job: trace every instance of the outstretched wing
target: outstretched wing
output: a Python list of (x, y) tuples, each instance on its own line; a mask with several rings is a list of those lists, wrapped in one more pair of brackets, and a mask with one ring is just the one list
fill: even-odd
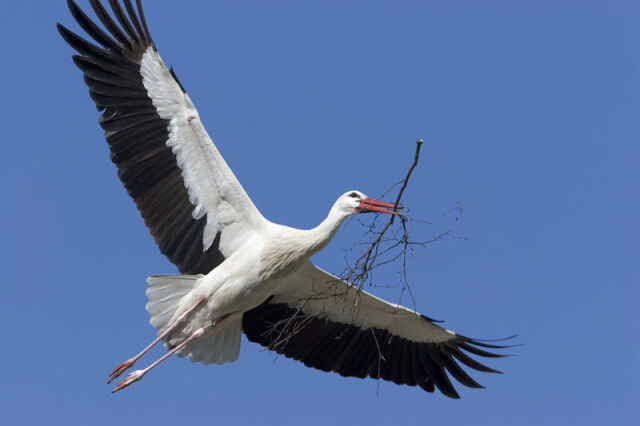
[(58, 29), (65, 41), (80, 54), (73, 56), (73, 62), (84, 72), (84, 79), (99, 111), (103, 111), (100, 121), (121, 181), (136, 204), (161, 251), (185, 274), (208, 273), (226, 258), (248, 237), (266, 222), (243, 189), (212, 142), (201, 122), (194, 106), (173, 72), (167, 68), (157, 51), (147, 27), (140, 0), (134, 6), (131, 0), (109, 0), (112, 16), (98, 0), (89, 1), (104, 30), (92, 21), (72, 0), (68, 0), (69, 9), (80, 26), (97, 44), (87, 41), (58, 23)]
[(286, 356), (303, 362), (306, 366), (339, 373), (343, 376), (381, 378), (398, 384), (417, 385), (428, 392), (434, 392), (434, 385), (444, 394), (452, 398), (460, 398), (448, 375), (467, 387), (481, 388), (461, 367), (459, 363), (482, 372), (498, 372), (476, 361), (466, 353), (486, 357), (502, 357), (479, 348), (503, 348), (504, 346), (491, 345), (459, 335), (436, 325), (426, 317), (398, 305), (393, 305), (351, 285), (309, 263), (296, 272), (283, 290), (258, 307), (244, 314), (243, 327), (248, 339)]

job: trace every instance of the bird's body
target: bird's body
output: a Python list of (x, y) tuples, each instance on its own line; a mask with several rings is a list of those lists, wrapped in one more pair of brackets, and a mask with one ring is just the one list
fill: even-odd
[[(87, 41), (59, 24), (60, 35), (78, 52), (73, 61), (82, 70), (92, 98), (103, 113), (100, 120), (121, 180), (135, 202), (160, 249), (183, 275), (153, 275), (148, 278), (147, 307), (159, 336), (152, 344), (112, 372), (111, 381), (134, 364), (154, 344), (163, 340), (172, 353), (203, 363), (225, 363), (238, 358), (242, 331), (248, 339), (315, 368), (347, 376), (380, 378), (419, 387), (431, 393), (436, 387), (449, 397), (458, 397), (448, 374), (468, 387), (480, 387), (458, 364), (486, 372), (496, 372), (468, 356), (499, 357), (481, 348), (501, 348), (442, 329), (426, 317), (401, 306), (387, 303), (314, 266), (308, 258), (327, 246), (347, 216), (365, 212), (397, 214), (397, 206), (366, 197), (360, 191), (348, 191), (338, 198), (324, 221), (311, 230), (300, 230), (273, 223), (263, 217), (233, 174), (206, 131), (195, 108), (175, 74), (165, 66), (150, 35), (140, 2), (110, 0), (111, 14), (99, 0), (88, 0), (106, 32), (90, 19), (72, 0), (67, 0), (73, 17), (98, 44)], [(143, 370), (133, 371), (115, 390), (121, 389), (136, 381), (168, 355)]]
[[(340, 197), (325, 220), (315, 228), (308, 230), (301, 230), (273, 223), (263, 218), (260, 228), (262, 232), (255, 233), (236, 249), (232, 255), (206, 275), (195, 277), (193, 284), (193, 289), (181, 298), (168, 323), (172, 323), (199, 300), (205, 297), (206, 301), (201, 307), (183, 326), (182, 330), (175, 330), (168, 339), (170, 347), (174, 347), (197, 329), (219, 318), (228, 317), (224, 322), (228, 322), (233, 318), (241, 318), (242, 314), (264, 303), (268, 298), (290, 286), (290, 290), (295, 289), (295, 279), (297, 271), (304, 266), (313, 267), (309, 261), (310, 257), (325, 247), (331, 240), (344, 220), (351, 215), (361, 200), (367, 198), (359, 191), (349, 191)], [(185, 348), (183, 353), (190, 357), (188, 350), (197, 346), (198, 341)], [(217, 332), (216, 328), (207, 329), (207, 335), (214, 336)], [(357, 198), (349, 196), (356, 193)]]

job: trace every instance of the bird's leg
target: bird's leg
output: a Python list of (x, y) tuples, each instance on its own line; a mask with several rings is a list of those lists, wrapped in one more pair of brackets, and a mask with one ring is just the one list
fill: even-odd
[(170, 325), (152, 342), (139, 353), (135, 356), (122, 363), (109, 374), (110, 377), (107, 383), (109, 383), (119, 376), (125, 371), (133, 366), (135, 362), (165, 337), (188, 319), (192, 312), (198, 308), (207, 298), (203, 296), (196, 304), (186, 311)]
[(213, 321), (212, 320), (211, 326), (215, 328), (218, 325), (231, 315), (232, 314), (226, 314), (219, 318)]
[(112, 390), (112, 393), (119, 391), (141, 379), (147, 372), (178, 351), (188, 344), (204, 335), (206, 328), (204, 327), (199, 328), (185, 340), (146, 368), (142, 370), (136, 370), (128, 374), (127, 378), (120, 382), (117, 387)]

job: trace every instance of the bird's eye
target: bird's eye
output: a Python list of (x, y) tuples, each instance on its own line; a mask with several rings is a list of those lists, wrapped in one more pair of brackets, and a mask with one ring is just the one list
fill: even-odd
[(359, 198), (359, 195), (355, 192), (350, 193), (348, 196), (354, 198)]

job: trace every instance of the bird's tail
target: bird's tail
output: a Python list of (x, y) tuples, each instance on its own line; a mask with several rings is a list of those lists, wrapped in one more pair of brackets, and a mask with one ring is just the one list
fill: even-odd
[[(150, 322), (157, 330), (159, 335), (168, 327), (183, 297), (189, 293), (196, 285), (198, 280), (203, 275), (152, 275), (147, 279), (148, 285), (146, 293), (148, 300), (146, 308), (151, 317)], [(177, 356), (190, 358), (193, 362), (200, 362), (206, 364), (214, 363), (219, 364), (235, 361), (239, 355), (241, 340), (242, 315), (234, 315), (223, 320), (221, 324), (210, 330), (201, 338), (188, 345), (182, 350), (177, 353)], [(172, 346), (173, 340), (167, 344)]]
[(150, 314), (150, 322), (157, 330), (159, 334), (166, 329), (176, 310), (180, 304), (181, 299), (194, 288), (198, 280), (203, 275), (153, 275), (147, 278), (148, 286), (146, 293), (148, 300), (145, 308)]

